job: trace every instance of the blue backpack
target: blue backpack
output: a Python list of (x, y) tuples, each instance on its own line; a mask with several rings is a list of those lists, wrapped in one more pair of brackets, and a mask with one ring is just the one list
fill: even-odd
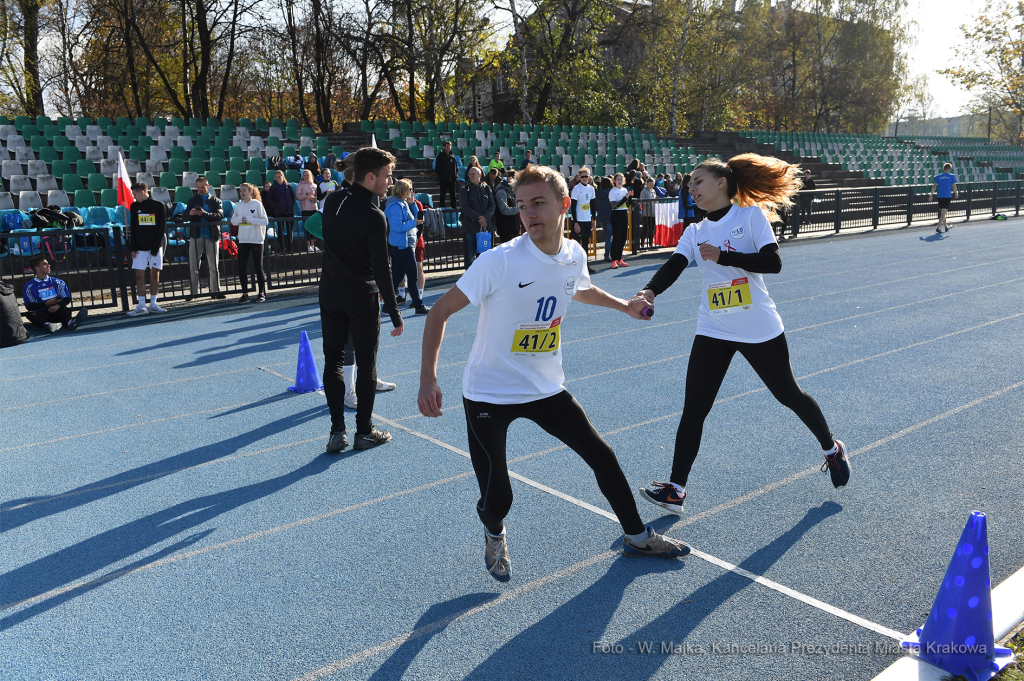
[(20, 213), (12, 212), (3, 216), (3, 230), (9, 232), (22, 229), (22, 218)]

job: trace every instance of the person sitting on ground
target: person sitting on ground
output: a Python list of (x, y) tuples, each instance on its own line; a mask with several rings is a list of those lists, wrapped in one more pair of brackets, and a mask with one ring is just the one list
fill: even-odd
[(87, 308), (82, 308), (72, 319), (72, 312), (68, 307), (71, 302), (70, 292), (64, 281), (50, 276), (50, 263), (46, 258), (40, 256), (32, 259), (29, 264), (36, 276), (24, 285), (23, 298), (30, 323), (51, 333), (58, 331), (65, 325), (69, 331), (74, 331), (87, 315)]
[[(131, 188), (134, 199), (130, 209), (130, 229), (129, 240), (138, 299), (137, 306), (126, 314), (133, 317), (150, 313), (163, 313), (167, 311), (158, 305), (159, 274), (162, 269), (164, 249), (167, 241), (166, 230), (166, 213), (164, 204), (151, 198), (148, 187), (144, 182), (136, 182)], [(148, 308), (146, 304), (145, 285), (145, 275), (148, 268), (150, 272), (150, 295)]]

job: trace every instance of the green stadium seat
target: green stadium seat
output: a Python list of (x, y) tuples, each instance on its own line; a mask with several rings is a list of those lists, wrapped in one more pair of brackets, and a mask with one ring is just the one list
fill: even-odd
[(168, 161), (168, 171), (176, 175), (181, 175), (188, 170), (187, 169), (185, 161), (177, 158), (173, 158)]
[(230, 170), (234, 170), (240, 172), (245, 172), (246, 168), (245, 164), (245, 160), (239, 157), (234, 157), (229, 160), (229, 164), (228, 166)]
[(98, 173), (93, 173), (88, 176), (88, 183), (87, 187), (90, 191), (99, 192), (111, 186), (106, 176)]
[(58, 160), (58, 151), (53, 147), (47, 146), (37, 150), (39, 159), (42, 160), (51, 165)]
[(72, 195), (76, 191), (84, 188), (81, 178), (77, 173), (66, 173), (62, 175), (62, 188), (68, 195)]
[[(264, 181), (265, 174), (257, 170), (247, 170), (245, 173), (245, 182), (261, 188)], [(232, 169), (232, 171), (228, 173), (228, 184), (234, 184), (237, 186), (242, 183), (233, 183), (230, 181), (232, 178), (231, 172), (237, 172)], [(272, 181), (272, 176), (269, 180)]]
[(246, 160), (247, 169), (255, 169), (261, 171), (261, 172), (266, 170), (266, 163), (263, 158), (258, 156), (254, 156)]
[(239, 186), (244, 180), (244, 176), (237, 171), (228, 170), (225, 174), (225, 176), (223, 184), (227, 184), (235, 186)]
[(94, 193), (90, 190), (79, 189), (74, 192), (73, 202), (75, 207), (90, 207), (96, 205)]
[(211, 187), (218, 187), (224, 183), (221, 178), (221, 173), (214, 171), (207, 171), (204, 175), (208, 181)]
[(183, 147), (175, 146), (170, 149), (169, 156), (170, 159), (179, 159), (185, 161), (189, 158), (187, 150)]
[(78, 176), (87, 178), (90, 174), (96, 173), (97, 169), (95, 163), (88, 160), (83, 159), (76, 162), (75, 166)]
[(137, 161), (141, 164), (145, 164), (148, 157), (145, 149), (139, 146), (133, 146), (129, 151), (129, 158)]
[(298, 183), (301, 179), (301, 171), (294, 169), (287, 169), (285, 173), (286, 180), (291, 183)]
[(173, 198), (175, 202), (187, 204), (191, 199), (193, 195), (193, 190), (188, 187), (177, 186), (174, 191)]
[(116, 189), (108, 188), (100, 190), (100, 205), (105, 207), (114, 208), (118, 207), (118, 194)]
[(165, 171), (160, 174), (159, 182), (159, 186), (171, 190), (175, 189), (178, 185), (177, 179), (175, 173)]
[(213, 172), (224, 174), (228, 171), (228, 167), (223, 158), (211, 158), (209, 162), (209, 170)]
[(188, 161), (188, 172), (195, 172), (201, 175), (206, 172), (206, 164), (199, 156), (193, 156)]

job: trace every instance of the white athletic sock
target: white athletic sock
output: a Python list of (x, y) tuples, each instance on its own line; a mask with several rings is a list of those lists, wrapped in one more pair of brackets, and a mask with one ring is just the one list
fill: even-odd
[(398, 296), (404, 298), (406, 294), (406, 288), (404, 287), (398, 287)]
[(494, 534), (485, 528), (485, 531), (489, 537), (497, 539), (503, 536), (504, 532), (499, 534)]
[(639, 544), (641, 543), (651, 536), (651, 530), (646, 528), (643, 533), (633, 535), (627, 534), (625, 535), (629, 540), (635, 544)]
[(832, 448), (824, 453), (826, 456), (830, 456), (835, 454), (839, 452), (839, 447), (838, 443), (834, 443)]
[(343, 375), (346, 391), (346, 393), (355, 393), (355, 364), (350, 366), (343, 366)]
[(418, 289), (419, 296), (421, 300), (423, 299), (424, 289), (420, 288), (421, 289)]
[(158, 294), (151, 294), (150, 297), (150, 304), (154, 305), (158, 304), (157, 303)]

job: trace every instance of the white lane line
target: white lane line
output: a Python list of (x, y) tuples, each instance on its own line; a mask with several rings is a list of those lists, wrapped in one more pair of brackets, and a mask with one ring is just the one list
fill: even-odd
[(262, 401), (262, 399), (253, 402), (243, 403), (218, 407), (210, 409), (145, 421), (136, 422), (106, 429), (35, 442), (0, 449), (0, 453), (32, 447), (51, 444), (96, 435), (108, 433), (141, 426), (195, 416), (252, 405)]
[[(132, 364), (144, 362), (152, 362), (195, 354), (190, 352), (141, 359), (122, 361), (103, 365), (62, 369), (58, 371), (8, 378), (1, 378), (0, 382), (19, 381), (27, 379), (57, 375), (64, 375), (72, 373), (112, 367), (121, 367)], [(77, 356), (79, 351), (74, 351)]]
[(324, 440), (322, 436), (292, 442), (226, 457), (219, 458), (202, 463), (173, 469), (148, 475), (85, 488), (65, 493), (47, 496), (38, 497), (17, 505), (8, 507), (0, 507), (0, 513), (14, 511), (25, 507), (67, 498), (120, 486), (131, 485), (153, 479), (159, 478), (186, 471), (193, 470), (269, 452)]
[(124, 576), (166, 565), (224, 548), (244, 543), (359, 509), (469, 477), (474, 475), (473, 470), (461, 474), (351, 505), (256, 532), (199, 549), (166, 557), (134, 568), (119, 570), (95, 578), (66, 585), (32, 597), (0, 606), (0, 612), (37, 603), (75, 590), (93, 587)]
[(17, 410), (75, 400), (114, 394), (129, 391), (166, 385), (207, 379), (214, 377), (252, 371), (251, 367), (186, 378), (172, 380), (149, 384), (87, 394), (55, 399), (31, 404), (19, 405), (0, 409), (0, 412)]
[(605, 551), (587, 559), (504, 592), (492, 601), (458, 612), (402, 635), (327, 665), (294, 679), (294, 681), (313, 681), (345, 669), (365, 660), (398, 647), (406, 642), (435, 632), (451, 624), (483, 612), (603, 561), (621, 554), (617, 551)]
[(813, 607), (839, 617), (859, 626), (900, 641), (907, 635), (880, 625), (797, 591), (739, 567), (733, 564), (697, 550), (691, 549), (692, 554), (724, 569), (745, 577), (757, 583), (802, 602)]

